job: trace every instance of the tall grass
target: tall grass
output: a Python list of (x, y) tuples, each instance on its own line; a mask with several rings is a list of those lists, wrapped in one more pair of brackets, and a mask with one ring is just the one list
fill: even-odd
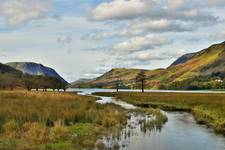
[(126, 115), (123, 109), (113, 105), (105, 105), (103, 106), (95, 102), (96, 99), (92, 97), (80, 96), (70, 93), (44, 92), (6, 91), (0, 91), (0, 131), (1, 136), (0, 141), (0, 150), (3, 149), (36, 149), (62, 150), (81, 149), (92, 149), (98, 137), (102, 135), (121, 128), (126, 122)]
[(122, 100), (135, 105), (145, 107), (151, 107), (160, 108), (164, 110), (169, 110), (174, 111), (172, 110), (185, 111), (189, 111), (193, 112), (195, 118), (198, 123), (202, 123), (214, 128), (216, 132), (217, 132), (221, 133), (225, 135), (225, 94), (211, 94), (189, 93), (134, 93), (122, 92), (120, 93), (96, 93), (99, 95), (110, 96), (114, 96)]

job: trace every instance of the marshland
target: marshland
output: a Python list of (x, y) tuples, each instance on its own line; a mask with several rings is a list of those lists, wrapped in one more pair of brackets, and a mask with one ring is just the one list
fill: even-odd
[(0, 91), (0, 116), (1, 120), (0, 127), (1, 131), (0, 142), (0, 150), (6, 150), (41, 149), (56, 150), (89, 149), (93, 148), (97, 139), (101, 136), (119, 130), (126, 122), (126, 115), (123, 109), (117, 106), (110, 104), (104, 106), (99, 104), (95, 103), (95, 98), (91, 97), (81, 96), (71, 93), (42, 92), (10, 91)]
[[(33, 150), (56, 150), (107, 149), (119, 149), (130, 150), (137, 148), (147, 150), (150, 146), (157, 150), (162, 148), (162, 146), (169, 146), (169, 148), (180, 148), (181, 145), (190, 142), (194, 142), (198, 146), (204, 145), (199, 137), (204, 136), (209, 148), (214, 146), (214, 148), (219, 150), (225, 148), (224, 131), (224, 105), (225, 103), (224, 94), (220, 93), (211, 94), (207, 93), (149, 93), (127, 92), (99, 92), (102, 91), (113, 91), (115, 90), (92, 89), (70, 89), (69, 92), (50, 92), (17, 90), (13, 91), (0, 91), (0, 116), (1, 120), (0, 125), (0, 150), (22, 150), (26, 149)], [(156, 146), (156, 138), (159, 141), (167, 139), (168, 134), (180, 140), (180, 144), (171, 145), (171, 142), (165, 141)], [(186, 135), (180, 136), (181, 133), (186, 133), (185, 129), (190, 132)], [(195, 138), (189, 135), (198, 133)], [(198, 123), (208, 125), (208, 127), (196, 124)], [(217, 141), (216, 145), (211, 144)], [(186, 148), (194, 148), (190, 146)], [(190, 141), (191, 139), (196, 141)]]
[(169, 92), (161, 93), (154, 92), (148, 93), (127, 92), (113, 93), (108, 93), (104, 92), (102, 93), (95, 93), (98, 95), (108, 96), (112, 96), (124, 101), (125, 101), (134, 105), (146, 108), (159, 108), (163, 110), (170, 111), (185, 111), (192, 112), (197, 122), (201, 124), (205, 124), (215, 129), (215, 131), (221, 133), (221, 134), (225, 134), (225, 93), (167, 93)]

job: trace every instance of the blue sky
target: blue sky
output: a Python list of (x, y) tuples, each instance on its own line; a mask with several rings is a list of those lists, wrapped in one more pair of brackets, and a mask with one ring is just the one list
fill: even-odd
[(0, 0), (0, 59), (2, 63), (14, 61), (29, 61), (41, 63), (57, 70), (66, 80), (71, 81), (81, 78), (90, 78), (95, 77), (115, 67), (140, 68), (151, 69), (167, 67), (171, 63), (177, 58), (185, 53), (198, 51), (212, 44), (225, 41), (225, 8), (225, 0), (120, 0)]

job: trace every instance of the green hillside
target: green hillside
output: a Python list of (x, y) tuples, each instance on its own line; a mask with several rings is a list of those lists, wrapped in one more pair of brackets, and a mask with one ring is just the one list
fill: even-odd
[[(215, 80), (223, 80), (225, 77), (225, 42), (213, 45), (205, 49), (195, 53), (185, 54), (179, 58), (166, 69), (145, 70), (146, 80), (146, 87), (150, 89), (173, 89), (173, 86), (178, 86), (186, 90), (187, 86), (191, 85), (195, 82), (194, 84), (204, 84), (200, 89), (208, 88), (212, 88), (212, 85)], [(104, 74), (96, 79), (89, 82), (85, 82), (83, 85), (89, 84), (89, 86), (96, 87), (113, 88), (118, 81), (118, 80), (123, 84), (122, 87), (129, 88), (134, 88), (135, 83), (137, 74), (142, 70), (138, 69), (115, 68)], [(198, 85), (192, 85), (195, 86), (200, 86)]]
[(211, 75), (216, 72), (221, 71), (225, 71), (224, 65), (223, 65), (225, 62), (225, 43), (221, 43), (219, 44), (213, 45), (208, 48), (196, 53), (188, 60), (184, 63), (182, 64), (178, 64), (174, 66), (170, 66), (168, 69), (170, 74), (169, 77), (169, 79), (177, 81), (180, 81), (195, 77), (195, 76), (204, 75)]

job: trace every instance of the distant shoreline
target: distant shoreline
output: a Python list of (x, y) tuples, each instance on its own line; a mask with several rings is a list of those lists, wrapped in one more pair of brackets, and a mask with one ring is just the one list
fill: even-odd
[[(146, 93), (209, 93), (207, 94), (213, 93), (211, 94), (215, 93), (222, 94), (224, 93), (225, 95), (225, 90), (145, 90)], [(68, 91), (75, 91), (73, 90), (83, 91), (80, 89), (87, 89), (94, 90), (98, 89), (96, 90), (100, 91), (102, 90), (102, 92), (112, 92), (116, 91), (116, 89), (112, 89), (100, 88), (69, 88)], [(137, 89), (119, 89), (119, 92), (141, 92), (141, 90)]]

